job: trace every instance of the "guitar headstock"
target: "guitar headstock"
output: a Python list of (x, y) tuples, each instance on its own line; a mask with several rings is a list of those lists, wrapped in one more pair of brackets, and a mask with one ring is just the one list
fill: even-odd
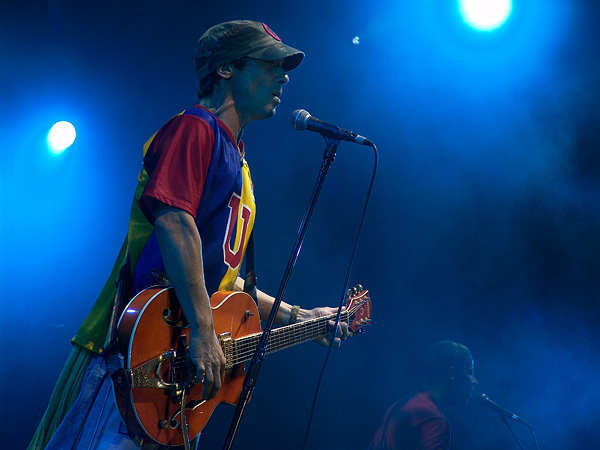
[(368, 290), (363, 290), (362, 285), (358, 285), (353, 288), (348, 290), (348, 298), (346, 304), (346, 311), (348, 315), (348, 321), (349, 335), (351, 337), (364, 331), (364, 327), (370, 324), (371, 307), (371, 303)]

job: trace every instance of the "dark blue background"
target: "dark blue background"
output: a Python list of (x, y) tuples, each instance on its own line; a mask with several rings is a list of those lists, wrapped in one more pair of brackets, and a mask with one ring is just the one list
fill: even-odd
[[(257, 262), (262, 290), (276, 292), (320, 165), (324, 141), (316, 134), (292, 130), (289, 114), (297, 108), (366, 136), (379, 146), (380, 166), (351, 281), (369, 288), (373, 302), (372, 327), (332, 354), (321, 391), (308, 449), (366, 448), (382, 414), (393, 401), (418, 387), (420, 357), (429, 344), (443, 338), (462, 342), (473, 350), (480, 390), (529, 422), (537, 432), (541, 450), (594, 449), (599, 441), (600, 153), (600, 34), (598, 5), (591, 1), (531, 0), (517, 3), (505, 27), (488, 34), (472, 31), (461, 21), (455, 2), (342, 1), (298, 2), (220, 2), (210, 6), (190, 1), (52, 1), (0, 5), (0, 153), (0, 212), (2, 295), (2, 447), (24, 449), (33, 434), (70, 348), (69, 343), (106, 280), (124, 236), (143, 143), (169, 118), (192, 104), (197, 86), (192, 58), (195, 41), (206, 28), (221, 21), (247, 18), (266, 22), (287, 43), (306, 51), (306, 61), (291, 74), (275, 118), (249, 126), (244, 135), (258, 205)], [(306, 307), (338, 302), (374, 158), (368, 148), (343, 142), (327, 179), (285, 299)], [(300, 448), (325, 349), (308, 344), (267, 357), (234, 448)], [(446, 411), (454, 427), (456, 449), (509, 449), (518, 447), (496, 414), (475, 405)], [(79, 130), (76, 144), (58, 157), (47, 152), (44, 135), (57, 120), (71, 120)], [(203, 448), (220, 448), (232, 409), (221, 407), (203, 434)], [(529, 431), (516, 423), (513, 427), (526, 448), (535, 448)]]

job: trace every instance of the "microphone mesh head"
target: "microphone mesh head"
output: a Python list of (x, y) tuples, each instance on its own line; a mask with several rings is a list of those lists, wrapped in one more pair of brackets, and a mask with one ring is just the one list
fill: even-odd
[(306, 123), (307, 119), (311, 116), (306, 110), (302, 109), (297, 109), (292, 113), (291, 118), (291, 123), (295, 129), (301, 131), (306, 129)]

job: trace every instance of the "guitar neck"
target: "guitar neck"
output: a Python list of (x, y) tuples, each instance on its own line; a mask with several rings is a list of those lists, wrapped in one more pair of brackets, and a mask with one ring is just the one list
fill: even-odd
[[(336, 314), (332, 314), (307, 321), (301, 322), (295, 324), (274, 329), (270, 334), (268, 343), (267, 354), (273, 353), (277, 351), (282, 350), (295, 345), (310, 341), (328, 334), (328, 322), (336, 319)], [(346, 311), (341, 313), (340, 321), (347, 321), (348, 319)]]
[[(314, 319), (274, 329), (270, 332), (266, 354), (270, 354), (290, 347), (299, 344), (310, 341), (328, 334), (328, 322), (336, 319), (336, 314), (332, 314)], [(252, 335), (237, 339), (234, 344), (234, 353), (230, 361), (226, 361), (228, 366), (249, 361), (253, 356), (259, 343), (262, 333), (257, 333)], [(348, 311), (341, 312), (341, 321), (348, 321)]]

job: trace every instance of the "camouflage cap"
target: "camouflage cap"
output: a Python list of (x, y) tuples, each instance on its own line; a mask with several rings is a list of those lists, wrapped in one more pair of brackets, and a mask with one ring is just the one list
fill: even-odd
[(214, 26), (207, 30), (198, 41), (195, 48), (195, 61), (197, 78), (201, 80), (220, 66), (229, 63), (245, 56), (257, 59), (268, 61), (283, 59), (283, 68), (287, 71), (294, 69), (301, 63), (304, 57), (304, 53), (282, 43), (280, 38), (264, 23), (246, 20), (240, 20), (222, 23)]

